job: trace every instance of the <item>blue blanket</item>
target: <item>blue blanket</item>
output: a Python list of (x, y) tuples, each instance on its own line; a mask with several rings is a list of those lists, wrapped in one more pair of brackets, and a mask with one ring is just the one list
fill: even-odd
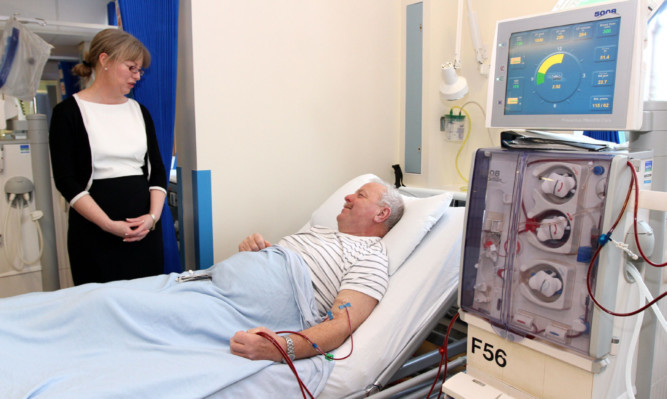
[[(212, 279), (178, 283), (176, 274), (102, 284), (90, 284), (48, 293), (34, 293), (0, 300), (0, 398), (158, 398), (251, 397), (272, 392), (278, 397), (301, 397), (301, 392), (287, 365), (265, 361), (252, 361), (230, 354), (229, 339), (237, 331), (264, 325), (273, 330), (301, 330), (319, 322), (308, 271), (300, 257), (277, 246), (263, 251), (239, 253), (205, 271)], [(332, 366), (320, 356), (295, 362), (313, 395), (322, 390)], [(262, 380), (252, 377), (262, 375)]]

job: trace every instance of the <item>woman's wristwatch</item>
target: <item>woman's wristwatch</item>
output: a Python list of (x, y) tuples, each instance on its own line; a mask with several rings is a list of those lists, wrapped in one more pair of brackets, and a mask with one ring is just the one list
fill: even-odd
[(151, 217), (153, 221), (152, 227), (150, 229), (151, 231), (155, 230), (157, 222), (157, 220), (155, 216), (151, 213), (148, 214), (151, 216)]

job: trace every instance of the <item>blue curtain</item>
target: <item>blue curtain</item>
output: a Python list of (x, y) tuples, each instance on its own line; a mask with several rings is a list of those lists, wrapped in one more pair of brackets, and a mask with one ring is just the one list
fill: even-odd
[[(136, 37), (147, 47), (151, 54), (151, 64), (143, 77), (134, 89), (134, 99), (146, 106), (154, 120), (163, 163), (168, 174), (171, 169), (175, 107), (177, 68), (178, 12), (179, 7), (178, 0), (118, 0), (122, 28)], [(161, 217), (162, 222), (165, 262), (164, 269), (165, 273), (182, 271), (172, 216), (166, 202)]]
[(69, 61), (61, 61), (58, 63), (59, 73), (60, 78), (59, 82), (61, 86), (62, 95), (62, 99), (67, 98), (80, 91), (80, 79), (71, 72), (73, 67), (77, 64), (77, 62)]
[(584, 131), (583, 134), (594, 139), (616, 143), (620, 143), (620, 137), (618, 131)]

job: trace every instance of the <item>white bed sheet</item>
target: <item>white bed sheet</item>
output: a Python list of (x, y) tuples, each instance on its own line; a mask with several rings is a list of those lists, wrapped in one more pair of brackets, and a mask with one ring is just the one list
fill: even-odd
[[(322, 393), (318, 395), (318, 399), (340, 399), (362, 391), (374, 382), (383, 370), (388, 366), (414, 336), (424, 329), (435, 316), (440, 304), (457, 294), (463, 225), (466, 208), (448, 208), (444, 215), (433, 227), (402, 266), (390, 279), (388, 290), (383, 299), (369, 317), (353, 335), (354, 349), (352, 356), (345, 360), (337, 361)], [(349, 338), (335, 353), (340, 356), (350, 352)]]

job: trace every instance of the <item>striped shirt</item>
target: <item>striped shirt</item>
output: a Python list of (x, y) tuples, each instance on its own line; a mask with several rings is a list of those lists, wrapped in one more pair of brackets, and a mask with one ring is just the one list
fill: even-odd
[(358, 291), (374, 298), (380, 300), (386, 292), (388, 281), (388, 259), (385, 246), (379, 237), (363, 237), (345, 234), (329, 228), (320, 226), (313, 226), (310, 230), (285, 237), (277, 244), (299, 253), (309, 267), (318, 309), (323, 316), (332, 308), (334, 301), (340, 290), (347, 289)]

